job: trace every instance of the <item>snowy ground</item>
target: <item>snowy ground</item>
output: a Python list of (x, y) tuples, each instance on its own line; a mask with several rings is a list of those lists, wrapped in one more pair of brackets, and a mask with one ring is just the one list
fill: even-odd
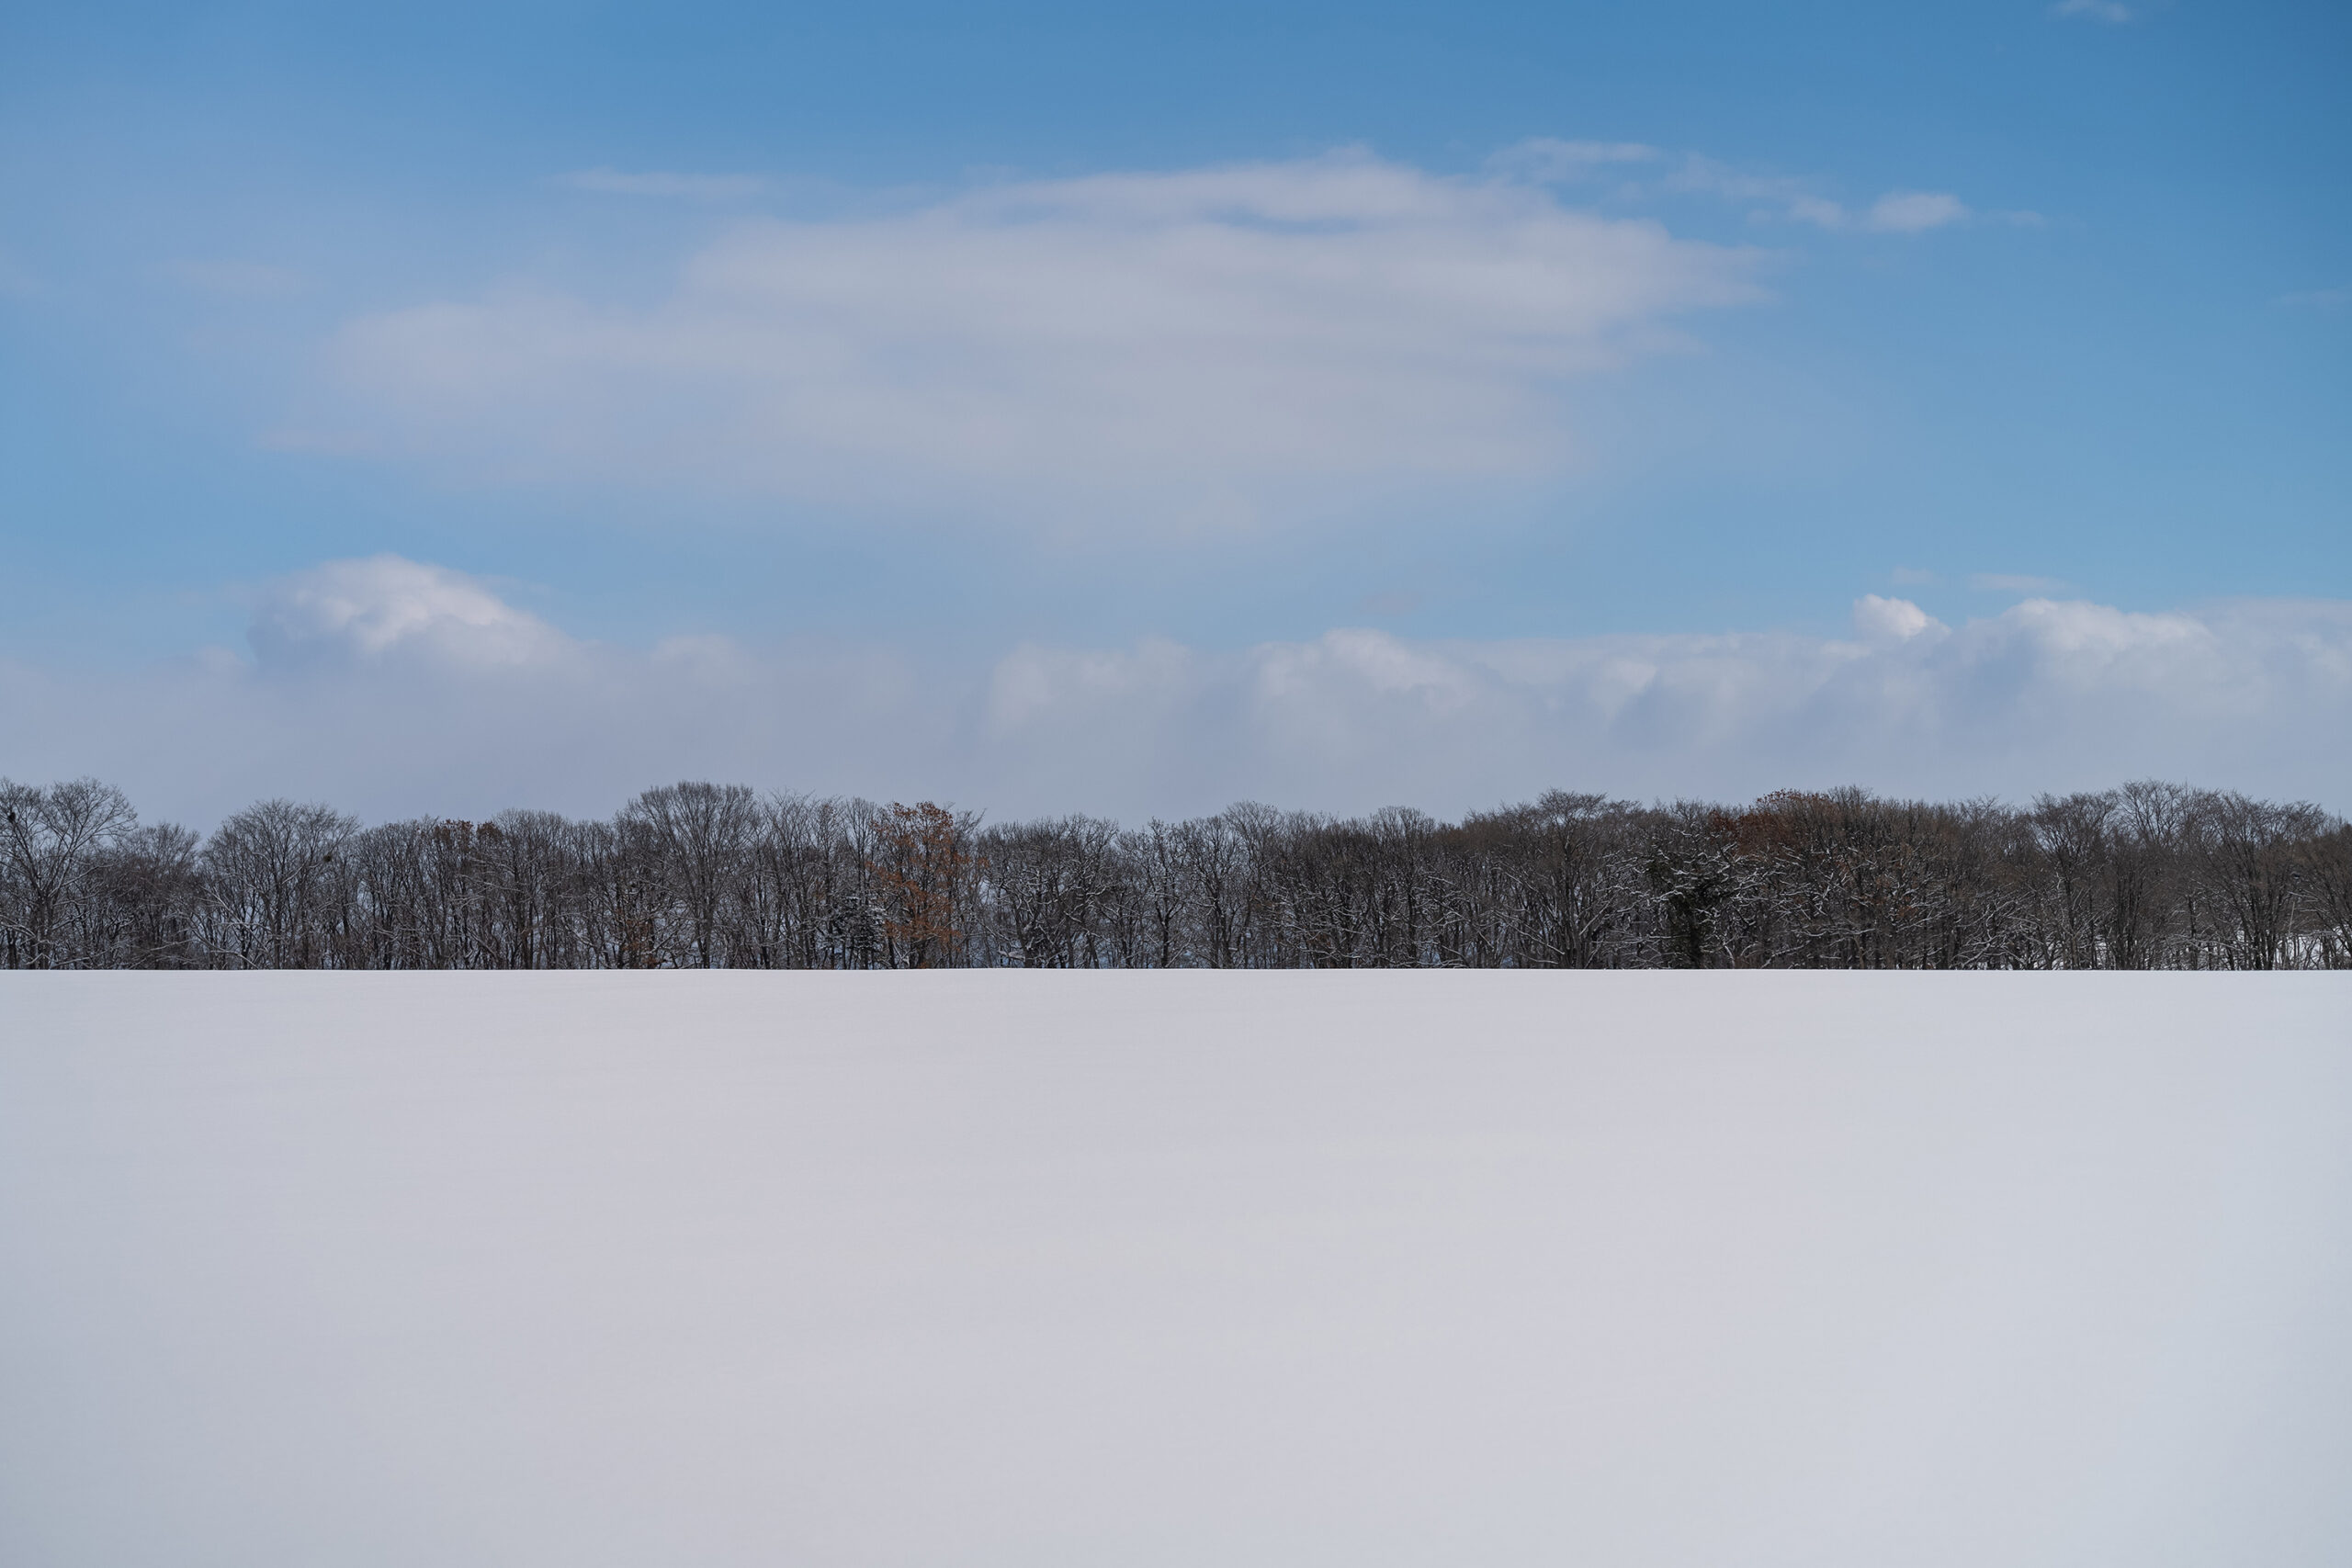
[(2346, 1563), (2352, 1550), (2352, 977), (957, 974), (884, 976), (0, 976), (0, 1562), (33, 1568), (679, 1568), (1787, 1564), (1811, 1568)]

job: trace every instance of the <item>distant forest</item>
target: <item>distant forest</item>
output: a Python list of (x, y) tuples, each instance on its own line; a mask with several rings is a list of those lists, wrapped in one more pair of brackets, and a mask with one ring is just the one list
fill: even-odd
[(1347, 819), (1244, 803), (1212, 817), (1133, 828), (1085, 816), (996, 824), (931, 803), (882, 805), (690, 782), (645, 791), (607, 820), (513, 809), (486, 821), (413, 820), (367, 827), (329, 807), (271, 799), (233, 815), (207, 838), (173, 825), (141, 825), (122, 792), (90, 779), (36, 788), (0, 780), (0, 964), (12, 968), (402, 969), (1097, 967), (1793, 967), (1994, 969), (2352, 968), (2352, 826), (2320, 809), (2155, 782), (2037, 800), (2030, 807), (1882, 799), (1861, 789), (1776, 793), (1747, 806), (1640, 804), (1563, 792), (1446, 823), (1402, 807)]

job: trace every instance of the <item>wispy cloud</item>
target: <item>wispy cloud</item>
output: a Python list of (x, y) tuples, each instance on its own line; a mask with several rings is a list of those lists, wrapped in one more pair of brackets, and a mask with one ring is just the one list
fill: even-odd
[(2134, 20), (2138, 14), (2134, 7), (2117, 0), (2061, 0), (2053, 8), (2053, 14), (2062, 17), (2081, 17), (2112, 25), (2121, 25)]
[(1560, 182), (1583, 178), (1607, 169), (1656, 162), (1665, 156), (1659, 149), (1640, 143), (1533, 138), (1501, 151), (1489, 160), (1489, 166), (1509, 175), (1535, 181)]
[(1971, 216), (1970, 209), (1952, 194), (1940, 192), (1892, 192), (1880, 197), (1860, 219), (1860, 226), (1871, 231), (1911, 234), (1962, 221)]
[[(1710, 194), (1789, 221), (1805, 223), (1828, 231), (1852, 230), (1914, 234), (1970, 220), (1974, 214), (1958, 197), (1947, 192), (1897, 190), (1886, 193), (1859, 213), (1822, 193), (1816, 182), (1791, 176), (1758, 175), (1699, 155), (1691, 155), (1662, 183), (1666, 189)], [(2003, 214), (2004, 220), (2030, 219), (2031, 214)]]
[(414, 453), (495, 481), (680, 484), (859, 508), (954, 510), (960, 516), (1068, 528), (1160, 531), (1265, 524), (1422, 482), (1521, 482), (1559, 473), (1577, 455), (1563, 384), (1680, 344), (1678, 318), (1759, 299), (1758, 252), (1677, 239), (1657, 222), (1580, 212), (1526, 178), (1445, 178), (1355, 152), (1293, 162), (990, 186), (907, 213), (826, 221), (749, 221), (688, 261), (673, 295), (646, 310), (520, 288), (482, 299), (429, 304), (352, 321), (336, 346), (355, 423), (387, 451)]
[(808, 642), (767, 649), (702, 637), (637, 650), (576, 640), (461, 573), (393, 558), (331, 564), (271, 586), (256, 604), (251, 660), (217, 654), (136, 675), (78, 674), (0, 663), (0, 710), (17, 777), (100, 773), (124, 784), (149, 808), (205, 820), (264, 794), (311, 795), (377, 815), (484, 811), (516, 803), (600, 812), (647, 783), (695, 774), (884, 795), (925, 793), (1004, 815), (1086, 808), (1138, 817), (1209, 810), (1245, 795), (1334, 810), (1409, 802), (1449, 813), (1564, 784), (1632, 795), (1745, 796), (1781, 785), (1858, 782), (1892, 791), (2021, 795), (2157, 773), (2352, 807), (2352, 603), (2252, 601), (2158, 615), (2045, 598), (1951, 626), (1902, 598), (1864, 596), (1849, 638), (1768, 631), (1480, 641), (1416, 640), (1363, 627), (1221, 651), (1157, 638), (1113, 648), (1015, 647), (975, 664), (930, 663), (886, 647)]
[(1699, 154), (1687, 155), (1660, 184), (1665, 190), (1705, 194), (1753, 207), (1773, 209), (1790, 219), (1832, 227), (1842, 225), (1845, 216), (1842, 206), (1820, 195), (1811, 182), (1790, 176), (1760, 175)]
[(605, 166), (571, 172), (557, 177), (556, 183), (564, 187), (589, 193), (713, 202), (738, 200), (759, 194), (767, 185), (760, 176), (738, 174), (692, 174), (662, 171), (626, 172)]
[(2352, 302), (2352, 287), (2340, 287), (2289, 293), (2278, 298), (2278, 303), (2287, 307), (2331, 311), (2340, 310)]

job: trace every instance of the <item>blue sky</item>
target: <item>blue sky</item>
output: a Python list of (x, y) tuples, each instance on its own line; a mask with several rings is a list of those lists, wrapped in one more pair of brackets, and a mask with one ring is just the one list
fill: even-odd
[[(1340, 809), (1406, 797), (1443, 810), (1564, 783), (1657, 795), (1852, 778), (1884, 789), (2019, 794), (2165, 770), (2345, 805), (2352, 576), (2352, 235), (2346, 229), (2352, 17), (2337, 6), (2154, 5), (885, 6), (13, 7), (0, 28), (0, 773), (105, 773), (196, 818), (254, 793), (337, 793), (374, 811), (483, 811), (522, 794), (575, 809), (680, 771), (1038, 809), (1192, 810), (1244, 794)], [(579, 716), (525, 734), (435, 721), (517, 704)], [(364, 693), (376, 739), (327, 740)], [(730, 703), (785, 716), (747, 740)]]

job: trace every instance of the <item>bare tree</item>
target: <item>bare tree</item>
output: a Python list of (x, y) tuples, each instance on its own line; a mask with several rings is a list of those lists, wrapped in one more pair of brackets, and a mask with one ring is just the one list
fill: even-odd
[(225, 820), (206, 843), (201, 858), (209, 929), (207, 942), (215, 959), (233, 967), (322, 967), (339, 909), (335, 897), (342, 880), (334, 866), (335, 854), (358, 829), (357, 821), (327, 807), (275, 799), (246, 808)]
[(2314, 960), (2319, 965), (2331, 968), (2352, 968), (2352, 826), (2337, 821), (2298, 846), (2299, 879), (2308, 892), (2312, 931), (2315, 939)]
[(754, 793), (748, 786), (683, 783), (646, 791), (622, 811), (623, 834), (643, 847), (680, 919), (686, 962), (702, 968), (717, 967), (728, 954), (729, 918), (738, 911), (747, 893), (742, 875), (763, 816)]
[(74, 944), (64, 940), (66, 929), (94, 898), (93, 874), (105, 852), (136, 827), (136, 815), (121, 791), (85, 777), (40, 789), (0, 779), (0, 860), (5, 860), (6, 904), (0, 911), (0, 942), (5, 942), (8, 967), (72, 966), (75, 957)]
[(1082, 815), (981, 828), (976, 817), (928, 802), (884, 806), (690, 782), (647, 791), (604, 821), (512, 810), (485, 822), (430, 818), (368, 828), (325, 807), (270, 800), (232, 816), (206, 840), (169, 825), (141, 829), (120, 793), (86, 779), (40, 788), (0, 782), (0, 961), (14, 966), (492, 967), (1400, 966), (2302, 967), (2352, 965), (2352, 829), (2318, 808), (2147, 781), (2008, 808), (1991, 799), (1942, 803), (1883, 798), (1859, 789), (1777, 793), (1738, 807), (1692, 801), (1647, 806), (1562, 791), (1443, 824), (1404, 807), (1346, 818), (1240, 803), (1216, 816), (1131, 830)]
[(2231, 792), (2207, 792), (2197, 795), (2192, 811), (2200, 852), (2197, 867), (2204, 873), (2221, 924), (2221, 951), (2231, 968), (2267, 970), (2282, 966), (2295, 936), (2299, 873), (2303, 867), (2300, 847), (2318, 838), (2325, 826), (2324, 815), (2312, 806), (2262, 803)]

